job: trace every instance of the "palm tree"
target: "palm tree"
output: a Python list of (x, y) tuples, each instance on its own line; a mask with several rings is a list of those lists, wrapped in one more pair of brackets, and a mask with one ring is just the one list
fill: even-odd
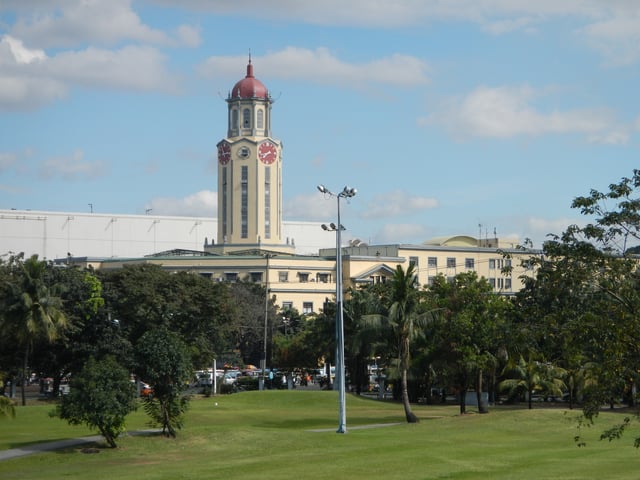
[(399, 264), (395, 270), (391, 285), (391, 289), (388, 308), (385, 314), (366, 315), (363, 319), (367, 323), (390, 327), (394, 334), (394, 338), (398, 343), (398, 360), (401, 377), (401, 394), (407, 423), (416, 423), (420, 420), (412, 411), (409, 399), (407, 381), (407, 373), (409, 369), (411, 357), (410, 352), (411, 341), (423, 332), (419, 327), (425, 323), (431, 316), (432, 312), (418, 313), (419, 299), (414, 266), (410, 265), (405, 272)]
[(61, 309), (62, 301), (45, 282), (45, 276), (47, 265), (46, 261), (39, 261), (36, 254), (23, 262), (19, 263), (19, 268), (15, 273), (15, 281), (11, 281), (6, 284), (7, 292), (5, 299), (7, 303), (1, 323), (3, 329), (12, 333), (14, 339), (23, 349), (22, 382), (21, 394), (22, 398), (22, 405), (26, 405), (25, 384), (28, 378), (28, 366), (29, 356), (36, 341), (42, 339), (51, 342), (58, 336), (61, 330), (67, 323), (66, 317)]
[(516, 363), (508, 364), (505, 370), (510, 373), (513, 378), (509, 378), (502, 381), (498, 387), (502, 390), (507, 390), (511, 395), (519, 393), (526, 393), (528, 402), (528, 408), (532, 410), (532, 397), (534, 392), (539, 392), (546, 394), (557, 396), (561, 396), (567, 388), (563, 380), (566, 374), (565, 370), (547, 363), (534, 360), (531, 356), (526, 361), (521, 355), (519, 359)]
[(0, 395), (0, 418), (6, 417), (15, 418), (15, 409), (12, 401), (8, 398)]

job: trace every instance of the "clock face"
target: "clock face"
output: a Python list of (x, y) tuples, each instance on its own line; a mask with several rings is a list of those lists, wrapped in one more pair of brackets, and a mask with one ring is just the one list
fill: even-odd
[(239, 156), (243, 158), (247, 158), (250, 156), (251, 152), (249, 148), (247, 147), (241, 147), (238, 151)]
[(277, 156), (277, 148), (275, 144), (269, 141), (266, 141), (259, 145), (258, 154), (259, 158), (263, 163), (268, 164), (272, 164), (276, 160)]
[(218, 159), (220, 163), (220, 164), (225, 165), (228, 163), (231, 157), (231, 148), (229, 144), (227, 143), (221, 143), (218, 147)]

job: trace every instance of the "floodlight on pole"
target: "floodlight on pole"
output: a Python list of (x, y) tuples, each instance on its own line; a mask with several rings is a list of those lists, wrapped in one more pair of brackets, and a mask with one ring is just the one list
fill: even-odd
[(345, 186), (341, 192), (336, 194), (327, 189), (324, 185), (320, 185), (316, 188), (322, 193), (331, 197), (335, 197), (337, 201), (337, 224), (322, 225), (323, 231), (336, 231), (336, 300), (337, 304), (336, 319), (336, 348), (337, 352), (336, 359), (336, 377), (338, 385), (339, 395), (339, 423), (337, 433), (347, 433), (346, 420), (346, 397), (345, 393), (346, 385), (345, 365), (344, 342), (343, 282), (342, 271), (341, 231), (346, 229), (341, 223), (340, 212), (340, 198), (351, 198), (356, 195), (357, 189)]

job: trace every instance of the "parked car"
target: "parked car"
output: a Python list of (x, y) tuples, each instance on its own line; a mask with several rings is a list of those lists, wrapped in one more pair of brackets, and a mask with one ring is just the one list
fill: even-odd
[(140, 382), (140, 396), (143, 397), (149, 397), (153, 395), (153, 389), (150, 385), (143, 382)]
[(225, 384), (230, 385), (236, 383), (237, 378), (241, 373), (240, 371), (234, 370), (233, 371), (229, 371), (224, 374), (223, 381)]

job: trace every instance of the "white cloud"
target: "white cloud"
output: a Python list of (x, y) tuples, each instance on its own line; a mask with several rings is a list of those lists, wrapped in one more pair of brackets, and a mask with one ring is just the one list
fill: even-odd
[(320, 0), (313, 2), (305, 2), (297, 0), (245, 0), (241, 3), (225, 2), (213, 2), (209, 0), (150, 0), (154, 3), (167, 6), (178, 6), (193, 10), (232, 15), (244, 15), (259, 18), (296, 20), (319, 25), (342, 26), (355, 26), (375, 28), (394, 28), (417, 25), (421, 26), (436, 21), (463, 20), (483, 25), (494, 20), (512, 16), (537, 18), (539, 22), (550, 16), (563, 16), (571, 14), (581, 16), (605, 15), (607, 11), (607, 0), (564, 0), (560, 2), (552, 0), (539, 0), (535, 2), (506, 0), (398, 0), (391, 2), (364, 0)]
[(375, 244), (394, 243), (412, 243), (416, 244), (421, 243), (429, 238), (430, 234), (428, 229), (423, 225), (406, 223), (408, 224), (386, 224), (375, 234), (374, 239)]
[(587, 140), (591, 143), (605, 145), (624, 145), (628, 144), (630, 137), (628, 130), (623, 128), (618, 130), (613, 130), (596, 135), (589, 136)]
[(511, 18), (491, 21), (483, 26), (484, 30), (494, 35), (500, 35), (520, 30), (533, 30), (532, 24), (536, 24), (536, 19), (531, 17), (518, 17), (516, 18)]
[(184, 25), (177, 27), (175, 36), (170, 36), (166, 32), (146, 26), (131, 6), (131, 0), (67, 0), (63, 1), (51, 1), (46, 9), (41, 5), (34, 12), (18, 10), (21, 14), (11, 29), (13, 35), (23, 39), (29, 44), (46, 48), (55, 47), (72, 47), (89, 43), (104, 45), (114, 45), (123, 40), (131, 40), (150, 44), (176, 46), (182, 45), (193, 46), (199, 44), (199, 34), (197, 28)]
[(0, 172), (6, 171), (11, 167), (17, 162), (17, 155), (14, 153), (0, 152)]
[[(335, 221), (337, 214), (337, 203), (334, 197), (326, 196), (319, 192), (315, 192), (307, 195), (298, 195), (286, 201), (283, 207), (283, 215), (285, 219), (302, 219), (306, 221)], [(341, 200), (341, 212), (348, 208), (348, 204), (346, 200)]]
[(25, 48), (21, 40), (5, 35), (0, 41), (0, 110), (27, 110), (39, 107), (66, 96), (71, 88), (79, 85), (96, 88), (111, 88), (140, 91), (161, 91), (171, 93), (179, 93), (179, 79), (166, 70), (166, 57), (154, 47), (129, 46), (113, 51), (90, 47), (82, 51), (66, 51), (48, 58), (41, 50)]
[[(8, 63), (27, 64), (46, 59), (46, 55), (43, 49), (27, 49), (22, 41), (9, 35), (4, 35), (0, 40), (0, 63)], [(11, 62), (10, 56), (13, 57), (13, 62)]]
[(396, 190), (383, 194), (376, 195), (368, 205), (361, 217), (369, 219), (394, 217), (410, 215), (417, 212), (435, 208), (438, 206), (438, 201), (433, 198), (417, 196), (411, 196), (401, 190)]
[(39, 168), (39, 175), (47, 180), (55, 177), (61, 177), (67, 180), (82, 180), (98, 178), (104, 175), (107, 169), (105, 163), (101, 161), (85, 161), (83, 150), (78, 150), (69, 156), (53, 157), (43, 162)]
[(157, 4), (226, 15), (241, 15), (270, 20), (303, 22), (318, 25), (394, 29), (416, 26), (428, 28), (431, 23), (463, 21), (476, 24), (485, 31), (493, 35), (501, 35), (521, 31), (536, 32), (546, 23), (569, 19), (576, 28), (573, 32), (603, 54), (607, 62), (614, 65), (624, 65), (636, 62), (640, 57), (640, 14), (636, 0), (541, 0), (531, 1), (519, 0), (397, 0), (393, 2), (373, 2), (369, 0), (321, 0), (313, 2), (305, 2), (297, 0), (245, 0), (240, 3), (199, 0), (150, 0)]
[(43, 72), (55, 78), (63, 80), (67, 83), (95, 87), (119, 88), (142, 91), (163, 91), (171, 93), (177, 93), (179, 89), (177, 79), (167, 71), (165, 66), (166, 58), (164, 54), (152, 47), (127, 46), (115, 51), (98, 49), (90, 47), (83, 51), (75, 52), (64, 52), (51, 58)]
[(201, 30), (199, 27), (186, 25), (180, 25), (176, 30), (176, 37), (182, 45), (189, 47), (195, 47), (199, 46), (202, 42), (201, 34)]
[(208, 217), (215, 217), (217, 214), (217, 193), (209, 190), (203, 190), (183, 198), (163, 197), (155, 198), (150, 201), (147, 208), (151, 208), (155, 215), (185, 216)]
[[(315, 83), (338, 85), (346, 87), (360, 88), (364, 85), (379, 84), (398, 86), (418, 86), (428, 83), (427, 71), (428, 67), (426, 63), (418, 58), (407, 55), (396, 54), (361, 64), (349, 64), (339, 59), (326, 48), (318, 48), (314, 50), (290, 46), (281, 51), (267, 54), (261, 57), (253, 57), (253, 65), (259, 65), (260, 74), (272, 78), (297, 79)], [(200, 65), (199, 71), (203, 76), (210, 77), (222, 75), (226, 76), (230, 75), (237, 76), (237, 64), (246, 61), (246, 57), (210, 57)]]
[(492, 137), (503, 138), (521, 135), (535, 136), (552, 133), (580, 133), (596, 135), (608, 134), (614, 127), (610, 113), (599, 110), (573, 110), (544, 112), (536, 107), (534, 101), (544, 93), (525, 85), (516, 87), (479, 87), (464, 97), (448, 99), (440, 109), (430, 116), (417, 120), (424, 125), (436, 125), (444, 127), (455, 137)]
[(525, 229), (528, 235), (533, 241), (534, 247), (539, 248), (541, 247), (543, 242), (549, 240), (551, 235), (561, 235), (570, 225), (577, 224), (581, 225), (584, 224), (584, 219), (558, 218), (553, 219), (549, 218), (531, 217), (526, 219)]
[(612, 66), (629, 65), (636, 63), (640, 58), (640, 11), (635, 4), (635, 8), (612, 8), (613, 14), (586, 26), (580, 31), (591, 45), (602, 53), (607, 64)]

